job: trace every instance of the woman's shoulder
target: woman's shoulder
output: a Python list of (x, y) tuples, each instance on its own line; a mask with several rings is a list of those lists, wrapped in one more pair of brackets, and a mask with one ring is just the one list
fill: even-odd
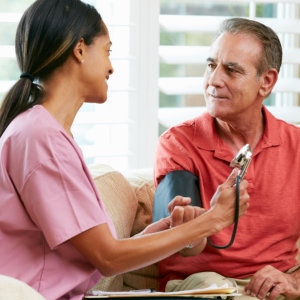
[(2, 146), (6, 144), (7, 149), (12, 153), (17, 152), (19, 153), (23, 151), (23, 156), (29, 151), (32, 155), (41, 156), (41, 153), (47, 154), (51, 156), (53, 151), (66, 150), (67, 145), (71, 143), (62, 126), (40, 105), (36, 105), (16, 117), (7, 128), (1, 138), (2, 142)]
[(61, 138), (65, 139), (66, 134), (63, 128), (50, 114), (43, 106), (39, 105), (35, 105), (35, 106), (18, 115), (9, 125), (5, 131), (2, 140), (12, 140), (16, 143), (34, 143), (38, 141), (47, 141), (49, 137), (54, 138)]

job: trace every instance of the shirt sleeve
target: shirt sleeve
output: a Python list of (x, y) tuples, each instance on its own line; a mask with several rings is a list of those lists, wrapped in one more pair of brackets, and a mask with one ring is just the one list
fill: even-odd
[(163, 134), (159, 139), (157, 147), (156, 152), (154, 167), (154, 181), (156, 188), (166, 174), (175, 171), (181, 170), (185, 170), (190, 172), (194, 174), (195, 170), (193, 159), (191, 158), (194, 152), (192, 143), (193, 139), (192, 133), (184, 127), (175, 127)]
[(90, 177), (86, 172), (79, 154), (71, 143), (63, 137), (55, 137), (50, 139), (46, 151), (51, 153), (48, 159), (38, 164), (27, 177), (20, 196), (26, 209), (34, 222), (43, 233), (49, 245), (52, 249), (64, 242), (80, 233), (100, 224), (108, 222), (108, 217), (105, 210), (93, 185), (90, 181)]

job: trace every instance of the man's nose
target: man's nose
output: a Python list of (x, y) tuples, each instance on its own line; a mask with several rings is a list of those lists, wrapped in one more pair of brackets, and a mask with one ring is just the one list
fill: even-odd
[(224, 86), (224, 71), (221, 66), (217, 66), (216, 68), (209, 73), (209, 76), (208, 81), (209, 85), (214, 86), (220, 87)]

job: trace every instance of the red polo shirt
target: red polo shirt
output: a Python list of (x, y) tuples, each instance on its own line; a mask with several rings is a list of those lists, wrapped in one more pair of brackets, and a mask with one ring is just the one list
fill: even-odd
[[(299, 238), (300, 228), (300, 128), (277, 119), (263, 106), (263, 111), (265, 118), (265, 128), (264, 133), (253, 153), (252, 160), (245, 177), (249, 183), (248, 190), (250, 197), (250, 206), (246, 214), (239, 221), (236, 237), (233, 246), (228, 249), (220, 250), (207, 245), (203, 252), (197, 256), (183, 258), (178, 253), (159, 263), (160, 279), (160, 288), (164, 289), (166, 282), (172, 279), (183, 279), (191, 274), (204, 271), (214, 271), (227, 277), (242, 278), (253, 275), (257, 271), (266, 265), (270, 265), (282, 271), (286, 271), (297, 264), (296, 258), (297, 252), (296, 242)], [(160, 137), (157, 149), (154, 175), (156, 186), (166, 174), (175, 170), (187, 170), (198, 176), (202, 201), (205, 208), (209, 209), (209, 203), (218, 185), (224, 182), (232, 170), (229, 164), (234, 155), (230, 148), (217, 135), (213, 117), (206, 113), (201, 116), (170, 129)], [(228, 243), (231, 237), (233, 225), (210, 238), (213, 243), (219, 245), (224, 245)]]

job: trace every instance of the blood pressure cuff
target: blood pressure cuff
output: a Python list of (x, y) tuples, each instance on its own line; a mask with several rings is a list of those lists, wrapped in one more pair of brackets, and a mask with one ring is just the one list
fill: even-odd
[(168, 205), (174, 197), (178, 195), (186, 197), (190, 197), (192, 201), (190, 205), (202, 207), (199, 185), (199, 178), (192, 173), (188, 171), (184, 170), (177, 170), (169, 173), (164, 177), (158, 186), (154, 195), (153, 212), (153, 222), (157, 221), (165, 217), (169, 216)]

